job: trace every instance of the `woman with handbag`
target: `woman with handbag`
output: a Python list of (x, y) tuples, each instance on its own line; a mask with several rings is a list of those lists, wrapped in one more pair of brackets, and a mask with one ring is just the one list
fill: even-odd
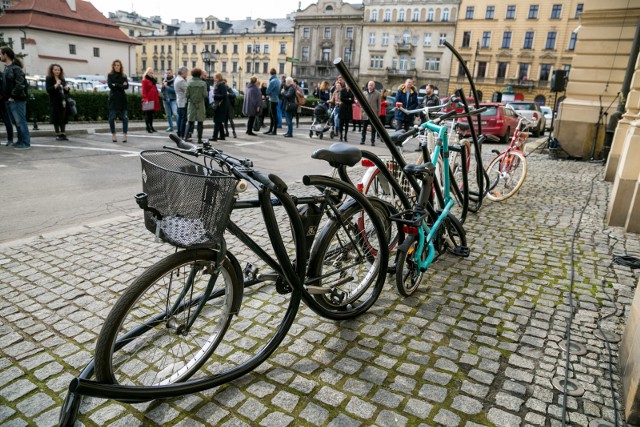
[(229, 115), (230, 103), (228, 93), (228, 88), (221, 73), (216, 73), (214, 77), (214, 129), (212, 141), (225, 140), (225, 129), (224, 125), (227, 120)]
[(67, 111), (67, 103), (66, 99), (69, 92), (69, 88), (64, 77), (64, 73), (62, 67), (57, 64), (50, 64), (45, 82), (47, 91), (49, 95), (50, 107), (50, 121), (54, 126), (57, 141), (64, 141), (68, 140), (65, 134), (65, 129), (68, 117)]
[(157, 80), (154, 76), (153, 68), (149, 67), (143, 75), (142, 82), (142, 106), (147, 132), (150, 133), (157, 132), (153, 127), (153, 118), (156, 111), (160, 111), (160, 104), (159, 93), (157, 87)]
[(191, 140), (191, 133), (195, 122), (197, 122), (196, 130), (197, 132), (197, 142), (202, 144), (203, 125), (206, 115), (206, 105), (205, 100), (208, 100), (207, 83), (201, 78), (203, 71), (199, 68), (192, 68), (191, 73), (192, 78), (188, 81), (186, 92), (188, 127), (186, 140)]
[(285, 80), (285, 86), (282, 95), (283, 108), (285, 113), (287, 127), (287, 131), (284, 135), (284, 137), (292, 137), (293, 123), (293, 117), (297, 110), (298, 106), (296, 100), (296, 87), (293, 78), (287, 77)]
[(109, 118), (108, 118), (110, 129), (112, 136), (112, 142), (117, 143), (117, 138), (115, 122), (116, 114), (119, 113), (122, 121), (123, 131), (123, 143), (127, 142), (128, 123), (127, 104), (127, 96), (125, 91), (129, 88), (128, 78), (124, 73), (122, 63), (117, 59), (112, 62), (111, 71), (107, 77), (107, 81), (110, 91), (108, 101)]
[(245, 134), (255, 136), (254, 129), (254, 123), (258, 120), (257, 116), (260, 114), (262, 103), (262, 94), (257, 85), (257, 76), (251, 76), (250, 80), (245, 89), (245, 93), (243, 105), (243, 114), (248, 116), (247, 130)]

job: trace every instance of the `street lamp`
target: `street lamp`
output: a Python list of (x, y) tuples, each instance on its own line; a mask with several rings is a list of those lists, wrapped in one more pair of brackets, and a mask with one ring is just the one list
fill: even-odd
[(211, 65), (213, 62), (215, 70), (215, 64), (220, 57), (220, 53), (217, 49), (215, 52), (211, 52), (208, 50), (208, 46), (205, 46), (201, 53), (201, 57), (205, 66), (206, 64), (208, 78), (210, 79), (212, 78), (211, 73)]
[(240, 89), (238, 90), (242, 90), (242, 67), (240, 66), (238, 70), (239, 72), (239, 85)]

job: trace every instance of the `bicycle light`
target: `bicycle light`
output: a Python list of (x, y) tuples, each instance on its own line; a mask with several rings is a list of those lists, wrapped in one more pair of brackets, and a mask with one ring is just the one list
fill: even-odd
[(418, 228), (414, 226), (404, 225), (403, 226), (403, 232), (408, 235), (418, 235)]
[(246, 180), (240, 179), (242, 180), (239, 180), (236, 186), (236, 193), (240, 193), (244, 192), (248, 188), (248, 184)]
[(374, 167), (375, 165), (371, 160), (367, 159), (362, 159), (361, 161), (361, 165), (364, 167)]
[(361, 183), (357, 183), (356, 186), (357, 190), (362, 193), (364, 193), (364, 185)]

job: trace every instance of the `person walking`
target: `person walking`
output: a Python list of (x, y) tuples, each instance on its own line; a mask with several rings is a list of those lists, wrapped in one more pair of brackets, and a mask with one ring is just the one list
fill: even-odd
[(353, 105), (355, 97), (349, 86), (345, 83), (344, 87), (341, 91), (340, 100), (341, 98), (340, 117), (341, 126), (340, 129), (340, 135), (341, 141), (348, 142), (347, 138), (347, 134), (349, 129), (350, 122), (352, 118), (353, 114)]
[(356, 132), (356, 127), (358, 127), (358, 131), (362, 131), (362, 108), (357, 99), (354, 99), (354, 101), (352, 107), (352, 132)]
[(49, 95), (50, 121), (54, 126), (57, 141), (64, 141), (68, 140), (65, 133), (65, 129), (68, 117), (67, 101), (67, 97), (70, 89), (66, 82), (63, 69), (59, 64), (50, 64), (45, 82), (46, 91)]
[(127, 100), (126, 91), (129, 87), (128, 78), (124, 73), (122, 64), (120, 60), (116, 59), (111, 63), (111, 70), (107, 77), (107, 81), (110, 91), (108, 101), (108, 107), (109, 113), (108, 120), (110, 129), (112, 136), (112, 142), (117, 143), (117, 136), (115, 123), (116, 115), (119, 114), (122, 121), (123, 133), (123, 137), (122, 142), (126, 144), (127, 140), (128, 125)]
[[(155, 112), (160, 111), (160, 105), (159, 94), (157, 88), (157, 80), (154, 75), (153, 69), (149, 66), (143, 75), (142, 82), (142, 91), (143, 111), (147, 132), (150, 133), (157, 132), (153, 126), (153, 120)], [(147, 107), (147, 111), (143, 109)]]
[(386, 124), (386, 111), (389, 105), (389, 103), (387, 100), (388, 95), (388, 91), (387, 89), (383, 89), (381, 95), (381, 99), (379, 117), (384, 127)]
[[(401, 104), (402, 107), (407, 110), (413, 110), (418, 108), (418, 97), (417, 92), (413, 84), (413, 79), (407, 79), (405, 83), (399, 87), (396, 96), (396, 104)], [(414, 124), (415, 116), (414, 114), (406, 114), (398, 108), (395, 112), (396, 126), (396, 130), (400, 130), (402, 129), (406, 131)]]
[(262, 99), (262, 94), (257, 85), (257, 76), (251, 76), (250, 80), (245, 89), (242, 114), (249, 117), (248, 118), (246, 134), (248, 135), (255, 136), (257, 135), (253, 132), (254, 122), (259, 119), (256, 117), (261, 113)]
[(341, 108), (341, 103), (342, 85), (340, 82), (336, 82), (334, 85), (332, 94), (329, 102), (334, 106), (333, 114), (334, 128), (334, 132), (336, 135), (340, 134), (340, 141), (342, 141), (341, 120), (340, 110)]
[(26, 80), (22, 62), (16, 57), (14, 52), (9, 46), (5, 46), (0, 49), (0, 60), (5, 63), (5, 68), (3, 78), (3, 94), (10, 117), (17, 130), (17, 143), (12, 147), (23, 150), (31, 148), (30, 137), (26, 115), (26, 104), (28, 97)]
[[(191, 70), (191, 80), (187, 83), (186, 96), (187, 108), (188, 125), (190, 132), (194, 126), (194, 122), (197, 122), (196, 128), (197, 136), (197, 142), (202, 144), (203, 127), (206, 116), (206, 107), (205, 100), (208, 100), (207, 86), (205, 81), (201, 79), (202, 74), (202, 70), (196, 67)], [(192, 135), (188, 132), (186, 140), (190, 140)]]
[(224, 125), (228, 117), (230, 105), (228, 94), (228, 89), (224, 79), (221, 73), (216, 73), (214, 77), (214, 102), (215, 106), (214, 115), (214, 129), (212, 141), (225, 140), (225, 130)]
[[(368, 81), (367, 88), (364, 93), (364, 97), (376, 116), (380, 116), (381, 98), (381, 93), (375, 90), (375, 81)], [(362, 128), (361, 145), (364, 145), (366, 140), (367, 127), (371, 124), (371, 145), (374, 146), (375, 144), (376, 131), (365, 109), (363, 107), (362, 112), (363, 123)]]
[(187, 119), (187, 105), (186, 92), (188, 84), (186, 79), (189, 71), (186, 66), (178, 69), (178, 74), (175, 79), (173, 86), (175, 90), (176, 96), (177, 115), (176, 118), (176, 130), (177, 134), (180, 138), (184, 138), (185, 134)]
[(296, 111), (298, 107), (296, 100), (296, 87), (293, 78), (289, 77), (286, 77), (285, 82), (285, 87), (282, 93), (282, 100), (283, 110), (285, 115), (287, 128), (287, 133), (284, 134), (284, 137), (292, 137), (293, 125), (293, 118)]
[(266, 127), (265, 120), (268, 113), (269, 115), (269, 98), (266, 93), (268, 85), (268, 81), (263, 81), (260, 86), (260, 90), (262, 95), (262, 105), (260, 117), (261, 128)]
[(229, 137), (229, 125), (231, 126), (233, 137), (237, 138), (234, 121), (235, 113), (236, 96), (234, 91), (228, 84), (227, 79), (224, 79), (224, 82), (227, 87), (228, 103), (229, 108), (228, 111), (228, 115), (224, 125), (225, 129), (225, 137)]
[(161, 93), (162, 91), (164, 110), (167, 118), (168, 124), (167, 132), (173, 132), (173, 126), (172, 115), (177, 120), (177, 98), (174, 85), (175, 81), (175, 77), (171, 69), (167, 69), (164, 79), (163, 78)]
[(270, 69), (270, 76), (269, 83), (266, 90), (266, 95), (268, 96), (269, 102), (270, 125), (268, 131), (263, 133), (269, 135), (277, 135), (277, 122), (278, 118), (277, 111), (281, 87), (275, 68)]

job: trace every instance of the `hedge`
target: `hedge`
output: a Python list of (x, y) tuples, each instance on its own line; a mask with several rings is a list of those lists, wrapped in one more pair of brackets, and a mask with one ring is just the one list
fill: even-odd
[[(70, 95), (75, 100), (78, 112), (77, 117), (69, 117), (69, 121), (103, 121), (108, 119), (108, 92), (89, 92), (76, 91)], [(37, 122), (48, 122), (50, 113), (49, 110), (49, 97), (46, 91), (36, 90), (30, 90), (27, 115), (29, 121), (33, 121), (35, 111), (35, 118)], [(127, 94), (128, 98), (128, 116), (130, 120), (142, 120), (143, 116), (141, 108), (142, 99), (140, 94)], [(241, 116), (243, 97), (239, 96), (236, 101), (234, 109), (236, 118)], [(303, 108), (301, 112), (302, 116), (312, 116), (312, 109)], [(305, 106), (310, 107), (318, 100), (309, 97), (306, 101)], [(165, 118), (164, 110), (156, 112), (156, 118)], [(207, 117), (212, 117), (213, 112), (207, 108)]]

